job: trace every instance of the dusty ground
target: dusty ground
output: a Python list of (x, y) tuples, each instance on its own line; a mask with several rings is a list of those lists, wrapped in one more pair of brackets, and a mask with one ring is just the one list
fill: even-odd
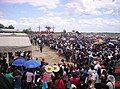
[(56, 63), (57, 65), (58, 61), (59, 63), (61, 59), (65, 59), (64, 58), (57, 55), (56, 51), (51, 50), (49, 47), (45, 46), (44, 45), (43, 50), (42, 54), (37, 46), (32, 46), (32, 57), (35, 58), (40, 58), (38, 59), (44, 58), (46, 62), (47, 62), (51, 65)]

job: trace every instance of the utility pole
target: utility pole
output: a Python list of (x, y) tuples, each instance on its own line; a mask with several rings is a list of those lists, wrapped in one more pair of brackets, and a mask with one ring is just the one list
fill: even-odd
[(40, 33), (41, 29), (40, 25), (39, 24), (39, 26), (38, 28)]
[(55, 28), (53, 25), (53, 33)]

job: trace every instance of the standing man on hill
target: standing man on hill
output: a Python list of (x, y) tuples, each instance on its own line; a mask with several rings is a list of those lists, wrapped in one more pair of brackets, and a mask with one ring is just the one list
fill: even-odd
[(39, 49), (40, 47), (40, 52), (42, 53), (43, 46), (43, 42), (40, 38), (38, 41)]

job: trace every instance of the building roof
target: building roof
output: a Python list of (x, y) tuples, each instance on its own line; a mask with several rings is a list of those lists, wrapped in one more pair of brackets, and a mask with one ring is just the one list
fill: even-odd
[(0, 36), (29, 36), (27, 34), (23, 33), (0, 33)]
[(1, 27), (0, 32), (18, 32), (18, 30), (16, 29), (6, 29), (2, 28)]
[(0, 36), (29, 36), (27, 34), (23, 33), (0, 33)]

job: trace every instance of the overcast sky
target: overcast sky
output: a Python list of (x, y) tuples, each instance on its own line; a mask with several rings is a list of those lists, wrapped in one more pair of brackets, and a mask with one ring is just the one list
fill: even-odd
[(119, 32), (120, 34), (120, 0), (0, 0), (0, 23), (5, 24), (3, 25), (7, 26), (11, 24), (17, 29), (23, 30), (22, 29), (31, 27), (32, 29), (38, 31), (38, 28), (36, 28), (40, 25), (41, 26), (41, 30), (42, 30), (46, 29), (44, 27), (47, 25), (52, 27), (53, 26), (55, 27), (55, 31), (63, 31), (63, 29), (66, 29), (68, 31), (77, 30), (80, 32)]

